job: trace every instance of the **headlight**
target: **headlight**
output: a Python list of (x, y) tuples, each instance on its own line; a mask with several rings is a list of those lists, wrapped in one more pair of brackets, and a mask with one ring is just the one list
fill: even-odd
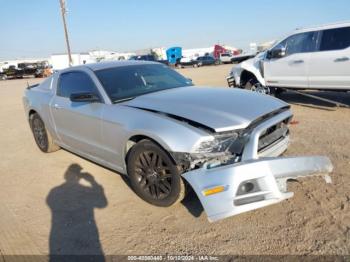
[(239, 136), (239, 132), (229, 132), (231, 133), (218, 134), (214, 135), (212, 139), (201, 142), (195, 149), (195, 153), (212, 153), (225, 152), (235, 143)]

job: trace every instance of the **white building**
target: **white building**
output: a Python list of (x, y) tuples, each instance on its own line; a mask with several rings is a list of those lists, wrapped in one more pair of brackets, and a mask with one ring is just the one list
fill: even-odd
[(90, 56), (97, 61), (105, 61), (122, 60), (126, 60), (130, 58), (132, 56), (136, 55), (135, 53), (131, 52), (119, 52), (100, 50), (94, 50), (89, 52)]

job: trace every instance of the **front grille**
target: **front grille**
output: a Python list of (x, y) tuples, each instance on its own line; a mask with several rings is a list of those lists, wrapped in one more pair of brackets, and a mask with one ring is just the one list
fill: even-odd
[(260, 136), (259, 139), (258, 148), (258, 152), (260, 152), (276, 142), (277, 141), (282, 139), (288, 135), (289, 131), (286, 120), (281, 122), (271, 127), (270, 127), (263, 132)]

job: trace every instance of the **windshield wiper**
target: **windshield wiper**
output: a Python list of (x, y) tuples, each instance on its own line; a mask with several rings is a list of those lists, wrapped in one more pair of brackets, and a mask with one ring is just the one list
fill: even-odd
[(131, 100), (135, 98), (136, 97), (127, 97), (129, 98), (117, 99), (119, 100), (114, 100), (113, 103), (118, 103)]

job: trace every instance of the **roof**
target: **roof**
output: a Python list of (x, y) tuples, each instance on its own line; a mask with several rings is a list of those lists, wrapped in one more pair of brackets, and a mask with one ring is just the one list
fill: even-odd
[(85, 66), (89, 67), (91, 70), (95, 71), (109, 68), (118, 67), (129, 66), (134, 65), (153, 64), (159, 64), (156, 62), (149, 61), (131, 60), (123, 60), (121, 61), (115, 61), (103, 62), (87, 64)]
[(343, 22), (339, 22), (327, 24), (316, 26), (304, 28), (297, 28), (295, 32), (304, 32), (320, 30), (331, 29), (335, 28), (348, 27), (350, 26), (350, 21), (341, 21)]
[(110, 61), (106, 62), (90, 63), (82, 65), (73, 66), (62, 70), (63, 73), (63, 71), (66, 72), (72, 70), (86, 68), (88, 68), (94, 71), (96, 71), (110, 68), (119, 67), (130, 66), (135, 65), (154, 64), (158, 64), (160, 63), (150, 61), (146, 61), (128, 60), (124, 60), (122, 61)]

